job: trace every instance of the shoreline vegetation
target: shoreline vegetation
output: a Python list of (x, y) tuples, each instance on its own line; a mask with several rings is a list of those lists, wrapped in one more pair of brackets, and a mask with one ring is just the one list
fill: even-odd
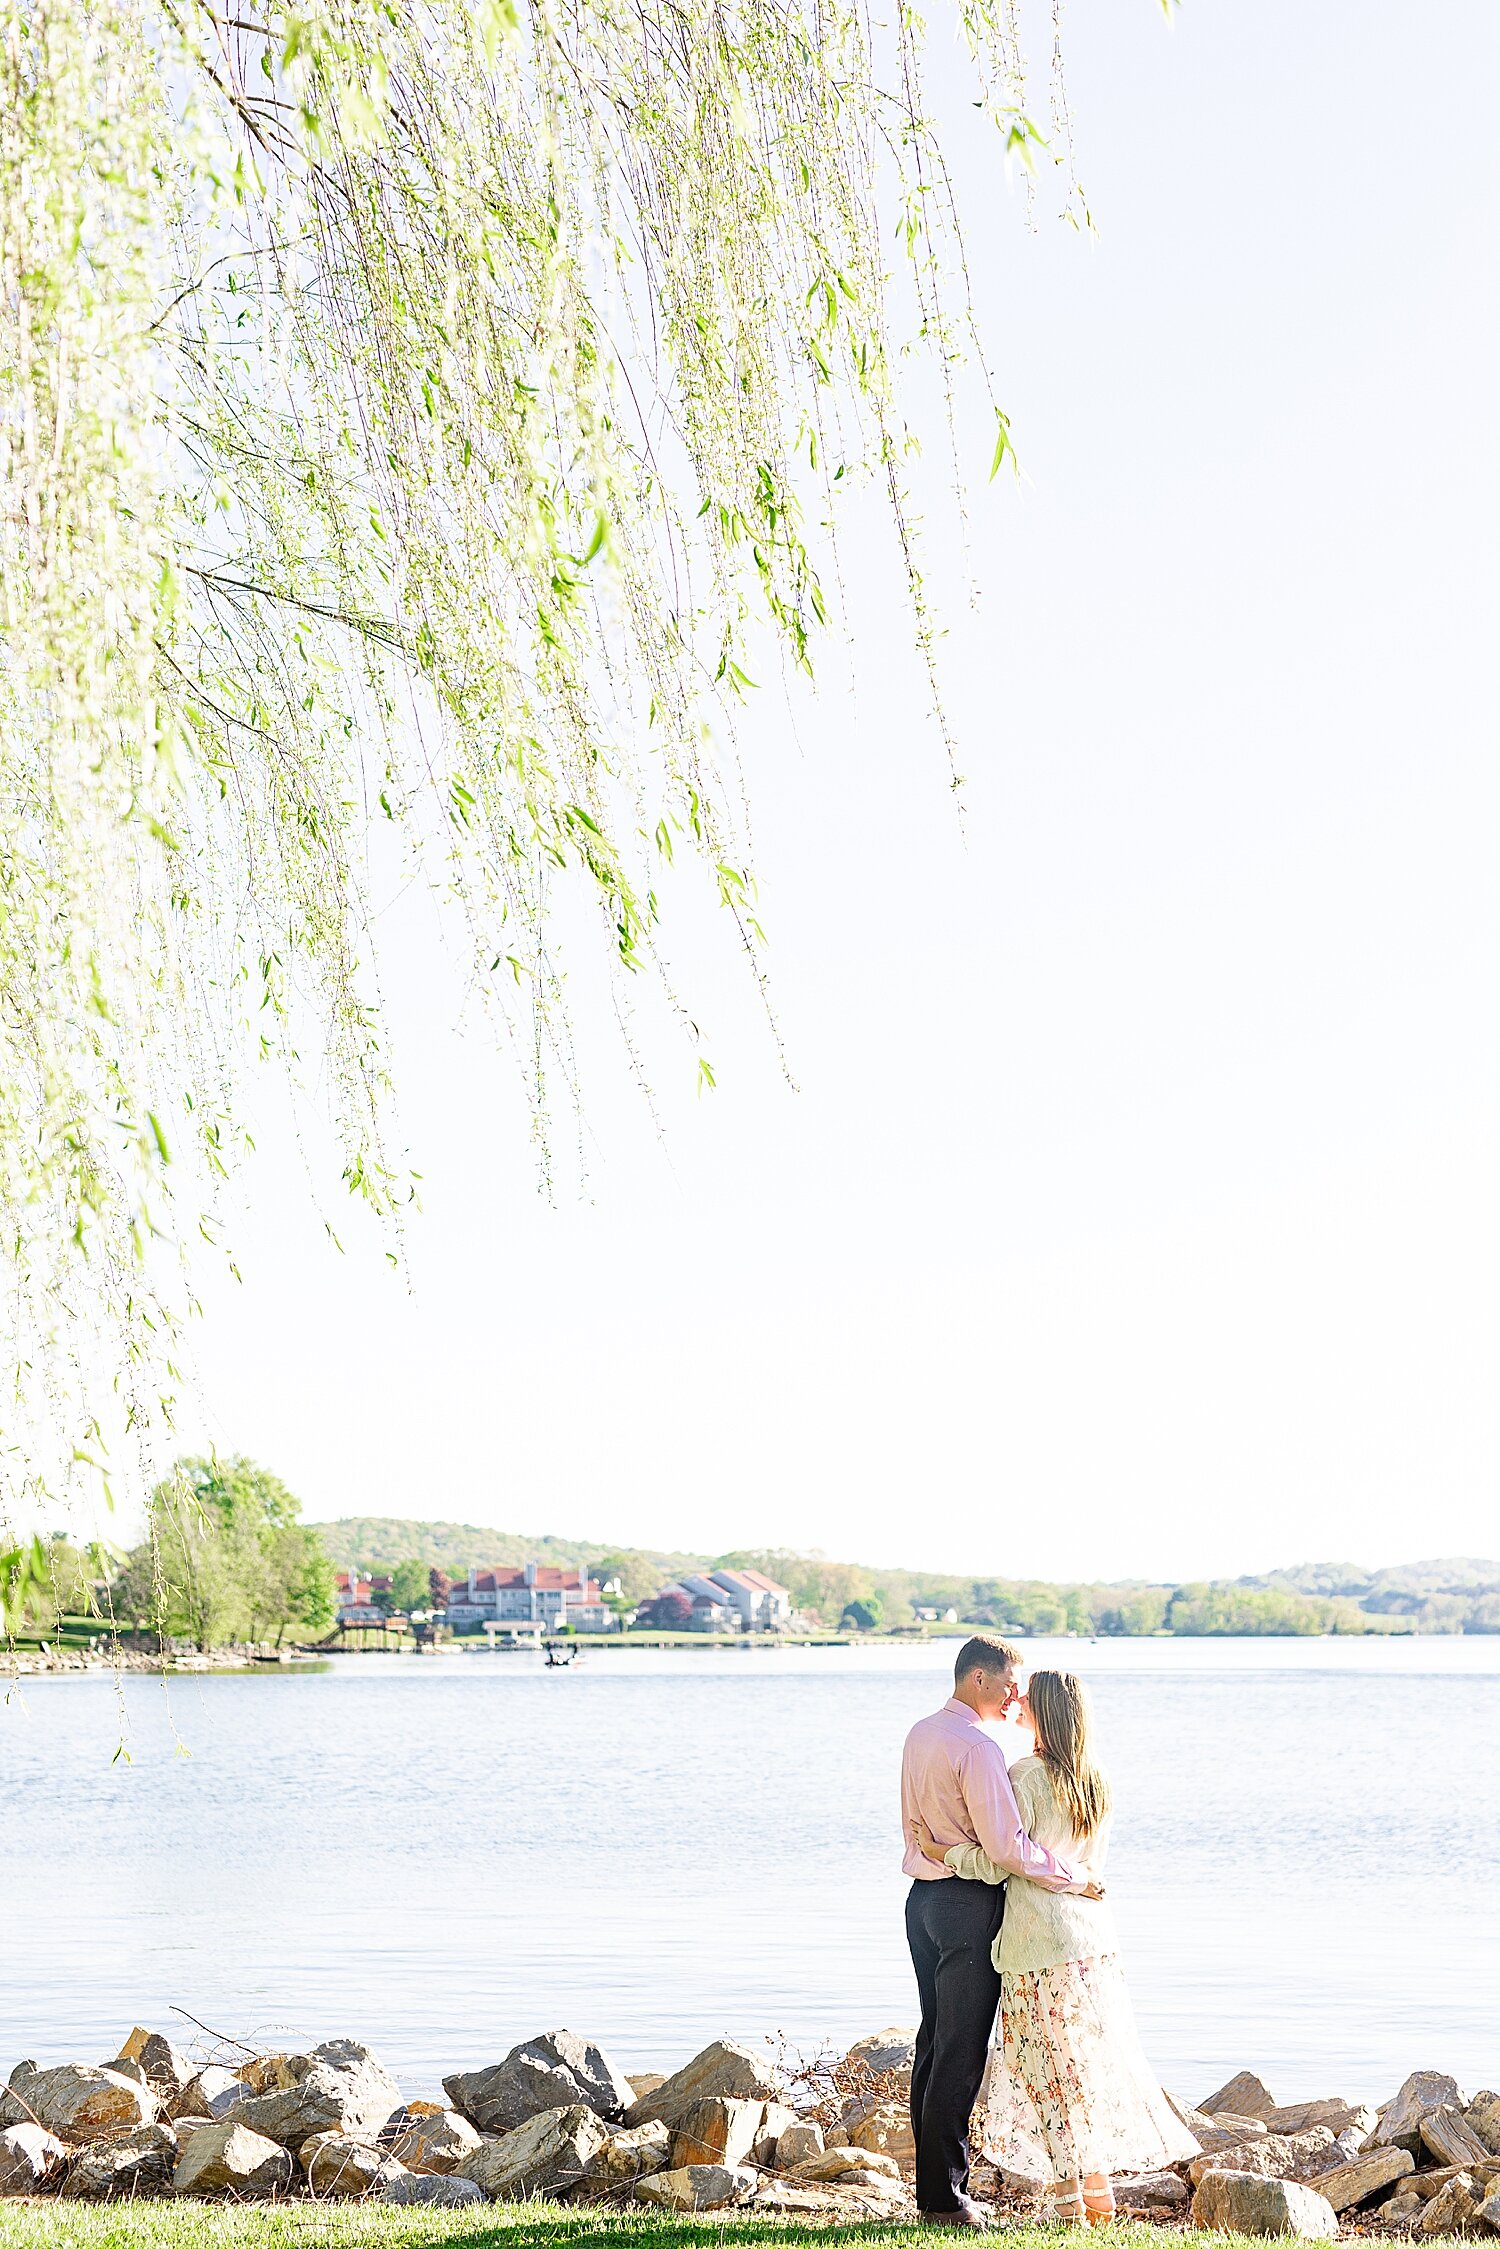
[[(163, 2205), (270, 2205), (293, 2223), (311, 2206), (364, 2206), (368, 2240), (417, 2211), (459, 2211), (490, 2240), (508, 2223), (542, 2229), (557, 2217), (667, 2223), (678, 2238), (704, 2238), (682, 2220), (708, 2219), (711, 2232), (752, 2217), (775, 2228), (918, 2228), (909, 2109), (914, 2033), (890, 2028), (811, 2059), (719, 2038), (674, 2072), (624, 2073), (595, 2041), (561, 2029), (523, 2041), (497, 2061), (443, 2076), (440, 2099), (409, 2099), (369, 2046), (335, 2037), (306, 2052), (271, 2052), (212, 2038), (213, 2060), (179, 2049), (169, 2037), (137, 2026), (108, 2064), (17, 2062), (0, 2096), (0, 2210), (68, 2206), (49, 2238), (78, 2241), (77, 2205), (106, 2204), (144, 2219), (141, 2238), (195, 2238), (155, 2221)], [(1312, 2240), (1500, 2235), (1500, 2094), (1466, 2094), (1441, 2071), (1417, 2070), (1379, 2108), (1334, 2096), (1282, 2106), (1254, 2073), (1243, 2069), (1196, 2106), (1167, 2094), (1197, 2152), (1166, 2169), (1115, 2180), (1122, 2222), (1162, 2230)], [(1049, 2167), (1021, 2109), (1006, 2117), (991, 2099), (970, 2185), (1001, 2227), (1025, 2233), (1043, 2214)]]
[[(360, 1517), (308, 1524), (296, 1496), (272, 1473), (243, 1458), (184, 1459), (151, 1496), (145, 1540), (128, 1552), (76, 1544), (60, 1533), (0, 1550), (0, 1669), (30, 1672), (84, 1668), (103, 1653), (119, 1668), (261, 1662), (291, 1654), (485, 1643), (482, 1625), (447, 1622), (446, 1606), (473, 1570), (516, 1569), (519, 1562), (586, 1576), (604, 1631), (579, 1629), (580, 1644), (593, 1646), (834, 1646), (992, 1630), (1024, 1638), (1197, 1637), (1500, 1634), (1500, 1561), (1459, 1556), (1373, 1570), (1354, 1563), (1308, 1563), (1229, 1581), (1083, 1583), (889, 1569), (782, 1550), (737, 1550), (714, 1557), (508, 1533), (458, 1522)], [(710, 1630), (685, 1629), (693, 1603), (670, 1581), (706, 1571), (761, 1574), (782, 1601), (775, 1628), (742, 1632), (720, 1609)], [(345, 1606), (338, 1573), (371, 1583), (373, 1607)]]

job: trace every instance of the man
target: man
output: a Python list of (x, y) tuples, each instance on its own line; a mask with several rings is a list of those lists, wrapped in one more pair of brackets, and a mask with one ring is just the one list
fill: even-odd
[(1094, 1896), (1103, 1892), (1029, 1837), (1022, 1823), (1002, 1750), (985, 1723), (1002, 1718), (1019, 1698), (1020, 1654), (1004, 1641), (982, 1634), (966, 1641), (956, 1659), (954, 1693), (939, 1712), (916, 1723), (906, 1739), (902, 1767), (904, 1870), (913, 1880), (906, 1907), (907, 1934), (920, 1994), (921, 2016), (910, 2089), (918, 2206), (929, 2223), (983, 2229), (989, 2221), (968, 2195), (970, 2115), (980, 2090), (1001, 1986), (991, 1955), (1004, 1910), (1005, 1886), (966, 1881), (925, 1857), (913, 1837), (912, 1822), (918, 1814), (943, 1846), (977, 1842), (997, 1864), (1055, 1891)]

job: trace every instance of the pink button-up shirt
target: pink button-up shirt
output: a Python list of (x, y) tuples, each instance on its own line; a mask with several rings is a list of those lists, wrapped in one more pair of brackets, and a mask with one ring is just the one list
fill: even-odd
[(977, 1842), (995, 1863), (1052, 1891), (1081, 1891), (1087, 1884), (1068, 1865), (1030, 1837), (1022, 1823), (1003, 1752), (976, 1713), (958, 1698), (950, 1698), (941, 1710), (918, 1722), (908, 1734), (903, 1752), (901, 1789), (905, 1874), (919, 1880), (951, 1879), (953, 1870), (927, 1858), (911, 1835), (911, 1818), (919, 1813), (942, 1846)]

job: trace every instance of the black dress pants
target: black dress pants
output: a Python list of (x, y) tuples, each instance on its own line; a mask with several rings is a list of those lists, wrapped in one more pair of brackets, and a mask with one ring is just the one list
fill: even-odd
[(924, 2213), (952, 2212), (968, 2189), (969, 2161), (968, 2124), (981, 2085), (1000, 1992), (1000, 1978), (990, 1957), (1004, 1911), (1004, 1887), (952, 1878), (914, 1881), (906, 1906), (907, 1935), (919, 1989), (921, 2015), (911, 2083), (911, 2113), (916, 2152), (916, 2198)]

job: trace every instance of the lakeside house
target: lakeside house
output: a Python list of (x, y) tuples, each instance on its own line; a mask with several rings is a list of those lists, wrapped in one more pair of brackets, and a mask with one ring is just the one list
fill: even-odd
[(791, 1621), (792, 1599), (788, 1590), (757, 1571), (724, 1568), (706, 1574), (688, 1573), (662, 1588), (658, 1598), (673, 1594), (684, 1596), (692, 1605), (691, 1629), (708, 1631), (715, 1630), (766, 1631), (786, 1628)]
[(556, 1631), (565, 1627), (581, 1632), (604, 1632), (616, 1629), (616, 1619), (602, 1599), (600, 1586), (581, 1565), (576, 1571), (530, 1562), (521, 1565), (483, 1570), (470, 1568), (466, 1579), (455, 1579), (447, 1602), (446, 1621), (457, 1630), (473, 1626), (526, 1624)]
[(387, 1612), (373, 1599), (376, 1593), (389, 1593), (393, 1587), (390, 1575), (373, 1575), (355, 1570), (340, 1569), (335, 1572), (335, 1620), (342, 1626), (384, 1625)]

